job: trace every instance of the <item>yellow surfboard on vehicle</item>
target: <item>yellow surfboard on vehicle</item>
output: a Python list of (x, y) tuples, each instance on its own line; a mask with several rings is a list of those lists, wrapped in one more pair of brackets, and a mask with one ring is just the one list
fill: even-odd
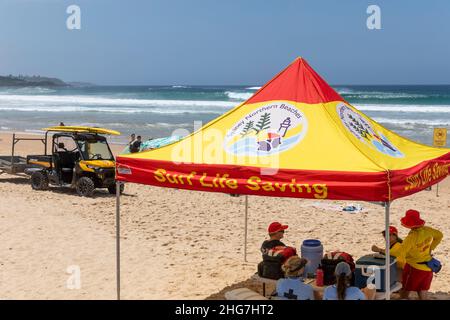
[(46, 131), (61, 132), (72, 132), (77, 133), (75, 132), (86, 133), (100, 134), (111, 135), (120, 135), (120, 132), (114, 130), (103, 128), (94, 127), (78, 126), (52, 126), (54, 127), (43, 128), (42, 130)]

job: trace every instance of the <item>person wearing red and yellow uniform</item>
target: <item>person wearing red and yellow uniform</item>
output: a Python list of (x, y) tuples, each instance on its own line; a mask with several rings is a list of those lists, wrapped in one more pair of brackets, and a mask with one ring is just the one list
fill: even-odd
[[(405, 261), (402, 261), (398, 260), (398, 257), (400, 253), (403, 240), (398, 236), (398, 231), (396, 227), (390, 225), (389, 230), (390, 252), (390, 256), (397, 258), (397, 278), (398, 281), (402, 281), (402, 272), (405, 265)], [(379, 247), (375, 245), (372, 246), (372, 251), (383, 254), (385, 254), (385, 249)], [(385, 232), (384, 230), (380, 233), (382, 233), (385, 238)]]
[(420, 218), (420, 213), (415, 210), (408, 210), (405, 215), (401, 220), (401, 225), (411, 230), (408, 235), (404, 240), (401, 246), (397, 257), (401, 262), (405, 261), (405, 266), (403, 272), (402, 282), (403, 288), (401, 297), (408, 299), (410, 291), (417, 291), (420, 300), (427, 299), (427, 293), (430, 288), (433, 276), (433, 271), (425, 264), (432, 259), (431, 253), (439, 244), (443, 237), (442, 232), (433, 228), (425, 226), (425, 221)]

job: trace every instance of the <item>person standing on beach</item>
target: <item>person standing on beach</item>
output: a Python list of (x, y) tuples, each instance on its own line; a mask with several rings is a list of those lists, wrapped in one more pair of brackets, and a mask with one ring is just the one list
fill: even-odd
[(130, 145), (130, 151), (131, 153), (135, 153), (140, 151), (140, 149), (142, 142), (142, 138), (141, 136), (137, 136), (136, 140), (133, 141)]
[(131, 148), (131, 146), (136, 139), (136, 137), (135, 133), (132, 133), (130, 137), (129, 147), (130, 146)]
[(420, 213), (415, 210), (408, 210), (403, 218), (401, 218), (401, 225), (411, 230), (408, 235), (404, 240), (398, 254), (398, 259), (406, 262), (403, 271), (402, 281), (403, 289), (401, 293), (401, 298), (408, 299), (411, 291), (417, 292), (420, 300), (426, 300), (428, 291), (429, 291), (433, 277), (433, 270), (426, 264), (433, 259), (431, 253), (439, 244), (443, 237), (442, 232), (433, 228), (425, 226), (425, 221), (420, 218)]
[(130, 140), (128, 146), (130, 153), (133, 153), (133, 144), (136, 140), (136, 134), (134, 133), (132, 133), (130, 137)]

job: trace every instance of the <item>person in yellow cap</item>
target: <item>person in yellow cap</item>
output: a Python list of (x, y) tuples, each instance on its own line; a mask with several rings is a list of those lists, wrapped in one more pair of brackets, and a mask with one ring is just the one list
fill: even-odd
[(442, 232), (431, 227), (425, 226), (425, 221), (420, 218), (420, 213), (415, 210), (408, 210), (403, 218), (401, 218), (401, 225), (411, 230), (403, 242), (398, 253), (398, 260), (406, 262), (403, 271), (402, 281), (403, 289), (400, 297), (407, 300), (411, 291), (418, 292), (419, 299), (423, 300), (427, 299), (427, 293), (430, 288), (433, 277), (433, 271), (427, 264), (433, 260), (431, 253), (439, 244), (443, 237)]

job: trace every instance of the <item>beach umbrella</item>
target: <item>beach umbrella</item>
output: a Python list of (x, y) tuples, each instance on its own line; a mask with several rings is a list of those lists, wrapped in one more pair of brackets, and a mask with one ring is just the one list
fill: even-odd
[[(413, 194), (441, 181), (448, 176), (450, 164), (450, 149), (429, 147), (409, 140), (385, 128), (348, 103), (317, 74), (304, 59), (299, 57), (247, 100), (180, 141), (149, 151), (118, 156), (116, 162), (117, 183), (126, 182), (145, 184), (164, 187), (234, 194), (319, 199), (372, 201), (382, 203), (385, 209), (385, 226), (387, 235), (390, 222), (390, 205), (393, 200)], [(389, 259), (386, 259), (386, 288), (390, 287)], [(119, 228), (120, 206), (118, 192), (117, 197), (117, 227)], [(247, 218), (248, 202), (246, 197), (245, 231), (247, 235)], [(389, 257), (389, 237), (386, 237), (386, 256)], [(120, 242), (118, 229), (117, 244), (119, 250)], [(390, 293), (387, 289), (385, 298), (389, 299)], [(118, 289), (121, 276), (118, 272)], [(120, 256), (116, 263), (120, 267)]]

